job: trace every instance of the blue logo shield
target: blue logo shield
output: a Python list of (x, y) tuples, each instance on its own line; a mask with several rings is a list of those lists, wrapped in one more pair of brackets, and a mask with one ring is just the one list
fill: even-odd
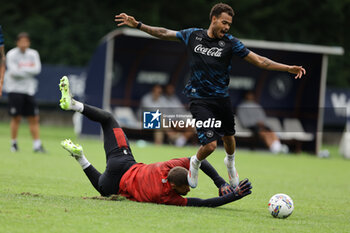
[(156, 112), (143, 112), (143, 128), (146, 129), (160, 129), (161, 127), (161, 111), (160, 113), (158, 108)]

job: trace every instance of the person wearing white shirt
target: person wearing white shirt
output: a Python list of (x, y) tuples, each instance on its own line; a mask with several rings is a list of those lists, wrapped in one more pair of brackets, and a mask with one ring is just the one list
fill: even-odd
[[(167, 84), (164, 89), (164, 94), (165, 106), (167, 106), (164, 110), (166, 114), (171, 115), (183, 115), (184, 117), (182, 118), (176, 117), (176, 119), (183, 120), (187, 120), (188, 116), (192, 116), (190, 112), (186, 110), (185, 106), (183, 104), (179, 98), (176, 94), (174, 85), (170, 84)], [(181, 147), (185, 146), (188, 141), (195, 135), (195, 129), (193, 128), (186, 128), (174, 127), (173, 126), (172, 131), (168, 131), (168, 137), (172, 140), (174, 141), (175, 146), (180, 147)]]
[(255, 96), (252, 91), (248, 91), (245, 95), (244, 100), (237, 108), (237, 116), (239, 120), (243, 127), (247, 128), (253, 131), (254, 135), (259, 137), (269, 149), (273, 153), (288, 153), (289, 149), (287, 145), (281, 143), (278, 137), (275, 132), (274, 132), (265, 124), (266, 120), (266, 115), (264, 110), (260, 104), (256, 102)]
[(31, 134), (33, 139), (33, 148), (34, 152), (45, 152), (39, 136), (39, 111), (34, 96), (37, 89), (38, 82), (35, 76), (41, 72), (41, 64), (39, 54), (36, 50), (30, 48), (30, 38), (28, 34), (24, 32), (17, 35), (17, 46), (9, 51), (6, 56), (7, 57), (6, 61), (7, 69), (5, 76), (5, 85), (4, 83), (5, 90), (8, 94), (9, 104), (9, 113), (11, 117), (11, 121), (10, 125), (11, 131), (11, 151), (15, 152), (19, 150), (18, 146), (17, 139), (18, 130), (22, 116), (27, 117)]
[[(141, 115), (143, 111), (154, 111), (167, 107), (166, 104), (164, 96), (162, 94), (163, 91), (161, 85), (157, 84), (152, 87), (152, 91), (148, 93), (141, 98), (140, 107), (139, 112), (140, 110), (140, 115)], [(164, 136), (164, 132), (161, 130), (154, 130), (154, 135), (153, 133), (154, 139), (154, 143), (157, 145), (163, 144)]]

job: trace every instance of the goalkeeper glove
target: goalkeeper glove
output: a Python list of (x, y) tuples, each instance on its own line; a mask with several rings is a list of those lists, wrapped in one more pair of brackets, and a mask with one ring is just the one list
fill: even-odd
[(229, 194), (234, 192), (234, 190), (232, 186), (231, 187), (228, 183), (224, 183), (226, 184), (221, 185), (219, 189), (219, 196), (221, 196)]
[(251, 184), (247, 178), (246, 178), (241, 181), (240, 182), (236, 188), (235, 187), (233, 192), (236, 199), (237, 200), (243, 198), (243, 197), (248, 195), (252, 193), (251, 188), (252, 190), (252, 188)]

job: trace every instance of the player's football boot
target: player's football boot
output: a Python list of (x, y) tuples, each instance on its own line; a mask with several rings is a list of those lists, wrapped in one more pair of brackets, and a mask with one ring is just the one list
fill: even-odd
[(239, 183), (239, 176), (235, 167), (235, 162), (233, 158), (231, 160), (227, 155), (224, 160), (224, 162), (227, 168), (229, 178), (229, 182), (232, 187), (236, 187)]
[(11, 152), (18, 152), (19, 150), (18, 146), (16, 142), (15, 142), (11, 144)]
[(33, 149), (34, 153), (47, 153), (43, 146), (41, 145), (38, 147)]
[(63, 76), (60, 80), (59, 86), (60, 88), (61, 93), (60, 106), (63, 110), (71, 110), (72, 108), (72, 104), (74, 104), (74, 100), (72, 99), (71, 94), (69, 88), (69, 81), (67, 77), (68, 76)]
[(83, 155), (83, 147), (78, 144), (74, 144), (70, 139), (66, 139), (62, 141), (61, 142), (61, 146), (71, 154), (71, 156), (72, 156), (77, 159), (82, 157), (81, 156)]
[(188, 178), (188, 182), (190, 187), (195, 189), (198, 183), (198, 171), (199, 173), (200, 162), (198, 165), (194, 160), (196, 155), (194, 155), (193, 157), (192, 155), (190, 162), (190, 166), (187, 178)]
[(286, 144), (282, 144), (281, 147), (281, 153), (288, 154), (289, 152), (289, 148)]

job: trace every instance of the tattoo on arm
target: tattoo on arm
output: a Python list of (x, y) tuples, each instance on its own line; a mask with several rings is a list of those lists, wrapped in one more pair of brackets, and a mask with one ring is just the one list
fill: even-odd
[(262, 63), (262, 65), (266, 68), (268, 68), (272, 63), (272, 61), (266, 58), (265, 58)]
[(261, 63), (261, 65), (260, 67), (268, 70), (283, 71), (288, 71), (288, 66), (284, 64), (279, 63), (264, 57)]
[(288, 73), (289, 67), (288, 65), (277, 62), (274, 61), (266, 57), (261, 56), (254, 53), (255, 52), (250, 52), (244, 59), (254, 65), (260, 68), (268, 70), (283, 71), (287, 71)]
[(142, 25), (140, 29), (145, 32), (149, 34), (158, 38), (167, 40), (171, 40), (176, 39), (169, 35), (170, 30), (166, 29), (167, 28), (157, 27), (150, 26), (143, 24)]
[(157, 27), (145, 26), (144, 29), (146, 32), (152, 35), (160, 37), (165, 33), (165, 29)]

